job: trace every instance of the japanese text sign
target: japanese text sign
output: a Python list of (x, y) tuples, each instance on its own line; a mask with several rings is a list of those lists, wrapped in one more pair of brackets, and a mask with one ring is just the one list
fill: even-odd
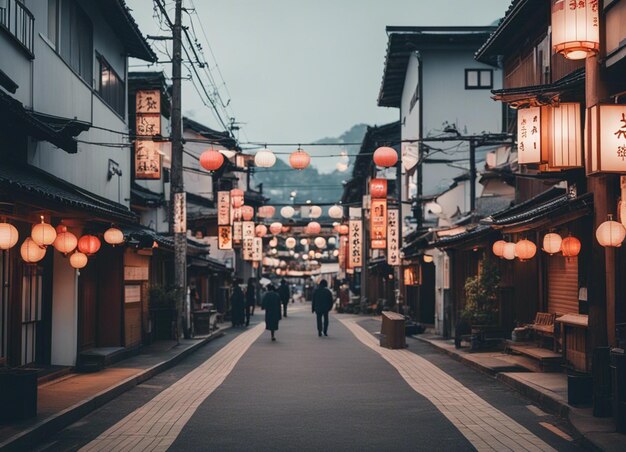
[(230, 226), (218, 226), (218, 248), (221, 250), (227, 250), (232, 249), (233, 245), (232, 235), (232, 231)]
[(388, 226), (387, 249), (387, 261), (388, 265), (395, 266), (401, 265), (400, 264), (399, 227), (399, 209), (388, 209)]
[(386, 199), (371, 199), (370, 224), (370, 231), (371, 249), (386, 249), (387, 219), (387, 203)]
[(230, 225), (230, 193), (227, 191), (219, 191), (217, 194), (217, 207), (218, 225)]
[(349, 249), (348, 253), (349, 259), (348, 266), (351, 268), (362, 267), (363, 237), (362, 224), (361, 220), (349, 220), (349, 230), (348, 237)]

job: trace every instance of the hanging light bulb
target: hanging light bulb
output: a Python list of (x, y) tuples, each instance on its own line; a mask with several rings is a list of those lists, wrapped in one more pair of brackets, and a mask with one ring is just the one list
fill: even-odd
[(271, 150), (267, 149), (262, 149), (255, 154), (254, 161), (257, 167), (267, 168), (271, 167), (275, 164), (276, 160), (276, 156)]
[(57, 234), (55, 229), (51, 224), (45, 223), (43, 215), (41, 218), (41, 222), (32, 226), (31, 237), (36, 244), (40, 246), (48, 246), (53, 244), (56, 238)]
[(19, 239), (19, 234), (16, 228), (12, 224), (6, 223), (0, 223), (0, 250), (7, 250), (15, 246)]

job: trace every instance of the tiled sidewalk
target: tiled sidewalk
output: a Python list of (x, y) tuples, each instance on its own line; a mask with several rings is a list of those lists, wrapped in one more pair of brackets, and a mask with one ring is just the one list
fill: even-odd
[(626, 451), (626, 435), (616, 433), (613, 424), (612, 418), (599, 418), (593, 417), (591, 408), (578, 408), (571, 406), (567, 403), (567, 377), (565, 373), (519, 372), (513, 370), (514, 362), (501, 352), (483, 352), (471, 353), (462, 349), (456, 349), (452, 341), (443, 339), (437, 336), (425, 334), (413, 338), (430, 344), (453, 358), (493, 376), (514, 388), (546, 409), (568, 419), (572, 425), (590, 445), (604, 451)]
[(221, 329), (209, 336), (188, 340), (181, 340), (178, 346), (174, 341), (160, 342), (144, 348), (140, 354), (120, 362), (99, 372), (80, 374), (71, 374), (53, 381), (40, 385), (38, 389), (38, 408), (36, 417), (22, 422), (0, 426), (0, 449), (23, 449), (72, 423), (126, 391), (172, 366), (209, 341), (224, 334)]

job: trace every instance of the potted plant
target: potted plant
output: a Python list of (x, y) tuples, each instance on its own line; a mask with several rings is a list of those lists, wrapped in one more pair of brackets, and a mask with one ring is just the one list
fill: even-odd
[(164, 340), (175, 339), (176, 319), (176, 304), (178, 289), (175, 287), (158, 285), (150, 287), (149, 302), (149, 307), (151, 314), (152, 339), (156, 340)]

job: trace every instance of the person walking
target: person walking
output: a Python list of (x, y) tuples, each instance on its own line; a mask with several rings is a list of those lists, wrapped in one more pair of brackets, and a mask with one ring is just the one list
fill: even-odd
[(275, 342), (275, 331), (278, 330), (279, 322), (281, 319), (281, 299), (275, 287), (270, 283), (267, 288), (267, 291), (262, 300), (262, 306), (265, 311), (265, 316), (266, 330), (271, 331), (271, 340)]
[(285, 280), (286, 279), (282, 279), (279, 287), (278, 291), (283, 307), (283, 316), (287, 318), (287, 307), (289, 302), (290, 296), (290, 289), (288, 285)]
[(244, 325), (244, 309), (245, 303), (244, 298), (244, 294), (242, 290), (237, 281), (236, 280), (233, 292), (231, 298), (231, 320), (234, 327)]
[(254, 315), (254, 313), (256, 302), (256, 286), (254, 278), (249, 278), (245, 296), (245, 313), (246, 321), (245, 325), (249, 326), (250, 321), (250, 317)]
[(327, 288), (328, 284), (326, 280), (322, 279), (317, 287), (314, 291), (312, 297), (312, 312), (316, 313), (317, 321), (318, 336), (322, 336), (323, 331), (324, 336), (328, 336), (329, 311), (332, 309), (334, 302), (332, 292)]

